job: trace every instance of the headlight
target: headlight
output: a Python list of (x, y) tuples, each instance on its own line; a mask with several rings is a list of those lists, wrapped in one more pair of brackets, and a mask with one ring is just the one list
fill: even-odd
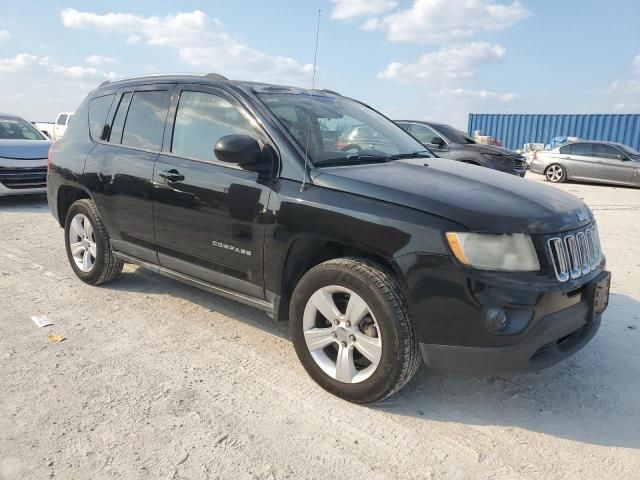
[(503, 155), (483, 153), (482, 155), (489, 160), (492, 161), (504, 164), (508, 164), (512, 162), (512, 158)]
[(463, 264), (474, 268), (486, 270), (515, 271), (538, 271), (540, 266), (534, 246), (530, 236), (525, 234), (506, 234), (502, 235), (459, 232), (446, 232), (446, 238), (456, 258)]

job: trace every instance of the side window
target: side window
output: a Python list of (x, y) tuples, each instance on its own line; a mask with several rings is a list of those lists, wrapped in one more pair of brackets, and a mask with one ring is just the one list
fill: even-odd
[(94, 140), (101, 140), (102, 135), (108, 112), (115, 95), (106, 95), (92, 99), (89, 104), (89, 126), (91, 138)]
[(175, 120), (171, 150), (174, 154), (206, 161), (214, 161), (214, 146), (221, 137), (232, 134), (244, 134), (256, 137), (257, 133), (252, 124), (252, 120), (244, 116), (232, 103), (217, 95), (203, 92), (183, 91), (180, 96)]
[(412, 124), (410, 128), (410, 133), (418, 139), (421, 143), (426, 144), (430, 144), (434, 138), (442, 138), (435, 131), (428, 127), (423, 125), (416, 124)]
[(399, 126), (404, 130), (408, 132), (410, 131), (410, 124), (401, 122), (396, 122), (398, 126)]
[(111, 129), (111, 132), (109, 137), (109, 141), (113, 143), (121, 143), (124, 124), (127, 112), (130, 102), (132, 96), (131, 92), (127, 92), (121, 97)]
[(610, 145), (601, 144), (597, 144), (595, 147), (595, 155), (598, 157), (610, 159), (619, 159), (622, 152), (616, 148)]
[(590, 143), (576, 143), (572, 145), (572, 154), (575, 155), (587, 156), (591, 156), (593, 155), (593, 151), (592, 144)]
[(155, 150), (161, 150), (166, 115), (165, 102), (167, 91), (153, 90), (155, 91), (142, 91), (134, 92), (125, 122), (122, 138), (122, 144), (127, 146)]
[(561, 147), (560, 146), (559, 152), (562, 154), (572, 154), (572, 145), (570, 144), (568, 144)]
[(63, 114), (58, 117), (57, 124), (58, 125), (64, 126), (66, 123), (68, 115), (67, 114)]

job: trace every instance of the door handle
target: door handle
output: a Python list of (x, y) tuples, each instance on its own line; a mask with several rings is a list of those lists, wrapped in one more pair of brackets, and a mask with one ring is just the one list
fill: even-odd
[(175, 169), (169, 169), (171, 170), (166, 170), (159, 173), (159, 176), (164, 179), (171, 182), (176, 182), (183, 181), (185, 177), (177, 170)]

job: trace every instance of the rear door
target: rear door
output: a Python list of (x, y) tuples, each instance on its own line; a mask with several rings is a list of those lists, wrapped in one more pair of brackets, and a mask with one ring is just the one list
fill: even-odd
[(594, 156), (593, 143), (573, 143), (560, 148), (558, 157), (566, 168), (568, 173), (568, 178), (573, 179), (592, 179), (594, 166), (597, 160)]
[(594, 178), (599, 180), (620, 183), (631, 183), (634, 171), (634, 162), (630, 161), (626, 155), (620, 150), (613, 145), (601, 144), (595, 144), (595, 155), (598, 159), (594, 165)]
[(162, 146), (165, 125), (171, 94), (175, 85), (162, 84), (120, 89), (111, 107), (106, 127), (101, 134), (99, 128), (94, 128), (98, 144), (88, 157), (85, 168), (85, 177), (116, 249), (150, 262), (157, 262), (152, 207), (152, 190), (153, 168)]
[(269, 197), (271, 178), (264, 178), (237, 165), (217, 161), (214, 152), (214, 144), (223, 136), (233, 134), (246, 134), (267, 142), (256, 121), (235, 98), (223, 90), (201, 85), (182, 85), (177, 89), (170, 113), (163, 152), (156, 163), (154, 174), (154, 222), (160, 264), (173, 270), (256, 297), (264, 298), (263, 281), (263, 260), (264, 224), (262, 220)]

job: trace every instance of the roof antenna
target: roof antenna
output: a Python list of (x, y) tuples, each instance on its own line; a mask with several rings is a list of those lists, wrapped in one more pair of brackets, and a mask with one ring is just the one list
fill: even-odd
[[(306, 181), (309, 161), (308, 154), (312, 117), (311, 108), (309, 108), (309, 121), (307, 130), (306, 141), (304, 156), (305, 163), (304, 166), (303, 180), (300, 188), (300, 192), (306, 191)], [(318, 11), (317, 25), (314, 56), (313, 69), (310, 104), (312, 102), (314, 94), (317, 65), (317, 59), (319, 36), (321, 13), (321, 8)]]

